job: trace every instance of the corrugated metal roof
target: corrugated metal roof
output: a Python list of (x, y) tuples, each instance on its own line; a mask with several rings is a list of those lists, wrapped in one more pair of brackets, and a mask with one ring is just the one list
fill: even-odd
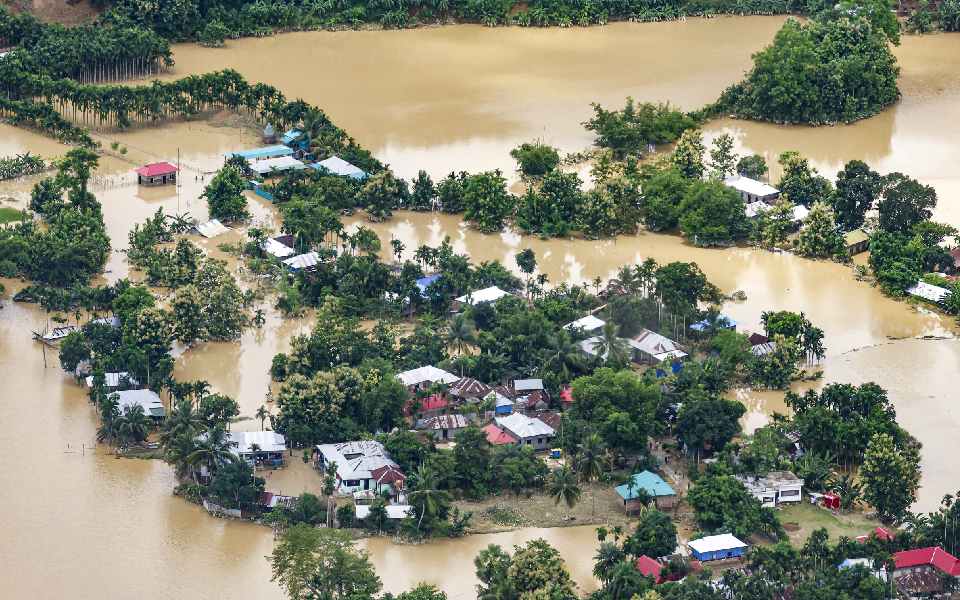
[(255, 161), (284, 156), (289, 156), (294, 153), (293, 149), (287, 146), (280, 144), (235, 152), (226, 155), (227, 159), (236, 156), (241, 157), (249, 161)]
[(459, 380), (459, 377), (442, 369), (429, 365), (398, 373), (397, 378), (406, 386), (418, 385), (422, 383), (438, 383), (436, 382), (451, 384)]
[(229, 231), (229, 228), (225, 227), (218, 219), (212, 219), (206, 222), (195, 225), (195, 228), (201, 236), (209, 239), (220, 235)]
[(457, 302), (473, 306), (490, 302), (494, 302), (502, 298), (511, 294), (495, 286), (491, 286), (480, 290), (477, 290), (456, 298)]
[(556, 433), (552, 428), (539, 419), (526, 416), (518, 413), (514, 413), (507, 416), (495, 418), (496, 424), (521, 439), (542, 436), (552, 436)]
[(360, 180), (367, 177), (367, 173), (358, 167), (336, 156), (332, 156), (324, 160), (310, 165), (310, 167), (319, 170), (325, 170), (335, 175), (349, 177)]
[(602, 320), (593, 315), (588, 315), (563, 326), (564, 329), (572, 330), (573, 329), (580, 329), (588, 332), (602, 329), (605, 325), (605, 321)]
[(724, 184), (738, 191), (760, 197), (764, 197), (779, 194), (779, 190), (766, 183), (762, 182), (740, 175), (733, 175), (724, 179)]
[(274, 172), (282, 172), (292, 170), (301, 170), (307, 168), (304, 163), (290, 156), (282, 156), (261, 160), (251, 163), (251, 169), (261, 175), (268, 175)]
[(688, 542), (689, 547), (699, 553), (707, 553), (725, 550), (744, 548), (748, 547), (748, 545), (731, 534), (722, 534), (702, 538)]
[(672, 487), (668, 484), (658, 475), (650, 471), (645, 470), (632, 476), (634, 483), (633, 490), (626, 483), (615, 487), (615, 491), (625, 500), (631, 500), (639, 497), (640, 490), (643, 490), (652, 497), (671, 496), (677, 495)]
[(513, 382), (515, 391), (520, 392), (540, 390), (544, 389), (543, 379), (520, 379)]
[(319, 254), (315, 251), (291, 257), (283, 260), (282, 263), (292, 270), (299, 270), (313, 267), (317, 265), (319, 261)]

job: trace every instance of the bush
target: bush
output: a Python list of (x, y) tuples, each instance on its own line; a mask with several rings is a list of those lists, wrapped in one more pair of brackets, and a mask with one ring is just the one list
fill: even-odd
[(337, 508), (336, 511), (337, 522), (341, 528), (349, 528), (353, 527), (356, 521), (356, 511), (353, 504), (346, 504)]
[(557, 149), (537, 141), (533, 143), (524, 143), (512, 150), (510, 154), (518, 163), (519, 169), (524, 175), (536, 177), (544, 175), (558, 166), (560, 161), (560, 157)]

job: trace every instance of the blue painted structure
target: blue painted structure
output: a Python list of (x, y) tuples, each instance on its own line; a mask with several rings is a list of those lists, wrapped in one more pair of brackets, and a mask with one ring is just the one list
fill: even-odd
[(702, 562), (742, 557), (746, 552), (748, 548), (747, 544), (730, 534), (722, 534), (702, 538), (688, 542), (692, 557)]
[(712, 327), (719, 329), (723, 329), (736, 330), (737, 325), (736, 321), (729, 317), (721, 314), (717, 318), (715, 323), (712, 324), (707, 318), (690, 325), (690, 329), (701, 333), (707, 331)]
[(496, 415), (508, 415), (513, 413), (514, 409), (514, 405), (512, 401), (504, 396), (497, 394), (494, 411)]
[(335, 175), (349, 177), (358, 180), (364, 180), (368, 175), (366, 172), (352, 164), (338, 157), (334, 156), (308, 166), (318, 170), (326, 170)]
[(618, 495), (625, 501), (639, 498), (641, 490), (645, 491), (651, 498), (675, 496), (676, 494), (672, 487), (667, 483), (658, 475), (650, 471), (645, 470), (632, 476), (634, 484), (632, 489), (625, 483), (615, 488)]
[(297, 129), (292, 129), (283, 134), (281, 140), (283, 144), (295, 150), (309, 150), (309, 139), (305, 132)]
[(420, 292), (421, 296), (426, 297), (426, 291), (429, 286), (436, 281), (440, 279), (441, 275), (439, 274), (432, 275), (420, 278), (416, 280), (416, 285)]
[(249, 161), (254, 160), (259, 160), (294, 155), (293, 149), (284, 145), (273, 145), (252, 149), (230, 153), (225, 157), (228, 159), (234, 156), (239, 156)]

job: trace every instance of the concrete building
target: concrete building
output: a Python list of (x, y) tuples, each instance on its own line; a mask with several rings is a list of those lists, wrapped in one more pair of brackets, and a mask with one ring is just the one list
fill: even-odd
[(233, 453), (252, 466), (261, 466), (278, 467), (283, 466), (285, 454), (287, 450), (285, 436), (272, 431), (233, 431), (228, 434), (233, 449)]
[(721, 534), (693, 540), (687, 544), (693, 558), (702, 562), (743, 557), (749, 545), (730, 534)]
[(737, 476), (738, 480), (760, 501), (764, 507), (774, 507), (782, 503), (799, 503), (802, 499), (802, 489), (805, 482), (790, 471), (773, 471), (762, 477), (755, 477)]
[(378, 494), (388, 489), (394, 494), (403, 489), (405, 477), (397, 464), (392, 460), (379, 442), (371, 440), (363, 440), (315, 446), (314, 467), (323, 472), (331, 462), (336, 464), (336, 492), (343, 494), (353, 494), (354, 492), (371, 491)]
[(509, 433), (518, 440), (518, 445), (531, 447), (534, 451), (548, 450), (551, 441), (555, 434), (555, 430), (536, 417), (529, 417), (518, 413), (514, 413), (509, 415), (495, 418), (496, 425)]

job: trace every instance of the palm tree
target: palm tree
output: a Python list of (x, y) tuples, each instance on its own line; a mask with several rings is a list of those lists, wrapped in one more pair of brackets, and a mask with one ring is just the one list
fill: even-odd
[(182, 437), (194, 438), (202, 430), (202, 423), (189, 398), (182, 398), (175, 403), (171, 413), (164, 422), (160, 435), (161, 446), (167, 447)]
[(457, 351), (458, 355), (463, 355), (466, 347), (475, 341), (475, 336), (476, 332), (473, 322), (462, 313), (454, 316), (451, 320), (446, 331), (445, 340), (448, 346), (453, 346)]
[(261, 423), (261, 431), (264, 431), (264, 424), (266, 419), (271, 415), (264, 405), (261, 405), (257, 410), (255, 414), (255, 418), (259, 419)]
[(828, 488), (840, 497), (841, 508), (846, 509), (852, 508), (858, 500), (861, 494), (861, 487), (856, 481), (853, 475), (849, 474), (835, 474), (829, 478), (827, 484)]
[(181, 435), (171, 440), (164, 445), (164, 460), (174, 468), (176, 476), (179, 480), (183, 480), (188, 474), (190, 470), (190, 457), (197, 448), (197, 440), (195, 435)]
[(558, 375), (561, 381), (571, 381), (573, 372), (582, 372), (584, 368), (583, 354), (579, 345), (566, 330), (559, 330), (556, 335), (549, 337), (549, 352), (545, 357), (541, 370), (548, 372), (552, 372)]
[[(586, 437), (579, 446), (576, 461), (576, 468), (581, 480), (588, 483), (598, 480), (604, 470), (606, 463), (605, 449), (601, 437), (596, 433), (592, 433)], [(592, 507), (592, 516), (595, 516), (595, 489), (591, 489)]]
[(429, 512), (432, 516), (438, 509), (439, 497), (443, 492), (437, 489), (436, 477), (433, 471), (423, 465), (420, 465), (414, 475), (415, 479), (413, 489), (408, 496), (410, 502), (415, 506), (419, 506), (419, 517), (417, 523), (417, 530), (419, 534), (424, 516)]
[(629, 360), (629, 350), (625, 341), (618, 336), (618, 326), (611, 321), (607, 321), (604, 325), (602, 333), (592, 344), (591, 350), (598, 356), (603, 359), (605, 364), (620, 365), (626, 365)]
[(565, 465), (552, 472), (549, 482), (549, 492), (557, 506), (562, 501), (571, 509), (580, 501), (582, 490), (577, 484), (576, 476), (570, 468)]
[(626, 559), (626, 555), (616, 542), (601, 542), (594, 558), (594, 567), (593, 572), (594, 576), (602, 582), (607, 582), (615, 567)]
[(145, 414), (143, 406), (138, 405), (124, 407), (122, 415), (115, 420), (117, 438), (120, 442), (121, 448), (125, 448), (129, 443), (138, 443), (146, 440), (151, 423)]
[(213, 473), (221, 466), (229, 462), (234, 462), (238, 460), (237, 456), (232, 451), (232, 445), (224, 427), (216, 426), (199, 439), (196, 448), (187, 458), (187, 465), (193, 468), (206, 467), (209, 472)]

